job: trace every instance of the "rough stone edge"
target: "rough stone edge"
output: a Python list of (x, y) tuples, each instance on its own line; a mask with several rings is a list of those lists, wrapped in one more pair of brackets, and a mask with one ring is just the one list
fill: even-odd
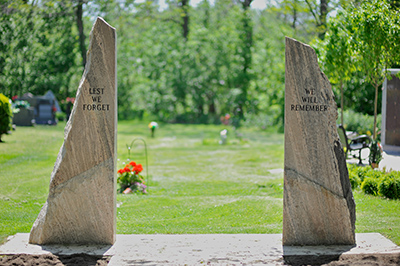
[[(339, 169), (338, 169), (340, 176), (339, 176), (344, 198), (345, 198), (347, 204), (350, 217), (350, 223), (351, 223), (354, 241), (351, 245), (355, 245), (356, 243), (355, 231), (356, 213), (355, 202), (351, 188), (348, 172), (346, 159), (343, 150), (338, 133), (335, 130), (336, 140), (333, 148)], [(313, 60), (316, 67), (320, 72), (322, 78), (328, 82), (331, 87), (329, 80), (318, 64), (318, 56), (313, 48), (309, 45), (303, 43), (293, 38), (285, 36), (285, 47), (289, 41), (293, 41), (296, 45), (301, 45), (305, 47), (311, 51), (314, 56), (315, 60)], [(285, 69), (287, 64), (286, 59), (286, 50), (285, 53)], [(326, 189), (325, 187), (320, 184), (317, 184)], [(286, 171), (286, 166), (284, 166), (284, 171)], [(285, 97), (285, 105), (286, 103), (286, 95)]]
[[(101, 17), (97, 17), (97, 18), (91, 29), (89, 39), (89, 48), (87, 52), (87, 59), (84, 71), (80, 80), (76, 96), (77, 101), (81, 96), (81, 92), (83, 84), (86, 79), (91, 67), (91, 61), (92, 55), (91, 50), (92, 46), (92, 42), (94, 35), (94, 30), (98, 23), (102, 23), (106, 24), (110, 28), (111, 28), (114, 35), (115, 43), (115, 52), (114, 50), (115, 58), (115, 68), (114, 89), (115, 87), (114, 108), (115, 117), (114, 122), (114, 134), (115, 138), (114, 145), (114, 172), (116, 174), (117, 162), (117, 136), (118, 114), (118, 102), (117, 97), (118, 93), (117, 86), (117, 36), (116, 29), (109, 24)], [(60, 149), (51, 175), (50, 182), (50, 186), (48, 198), (50, 197), (51, 190), (57, 189), (57, 186), (52, 188), (52, 182), (55, 175), (65, 154), (65, 143), (71, 130), (75, 112), (78, 107), (75, 104), (71, 112), (70, 118), (67, 122), (64, 131), (64, 140), (62, 145)], [(31, 229), (31, 234), (34, 228), (42, 228), (45, 223), (46, 214), (46, 210), (48, 207), (48, 199), (47, 199), (40, 211)], [(114, 222), (113, 235), (113, 241), (109, 244), (114, 244), (116, 240), (116, 216), (117, 212), (116, 203), (116, 185), (115, 174), (114, 175), (113, 190), (114, 211), (113, 218)], [(35, 243), (34, 239), (30, 234), (29, 240), (29, 244), (43, 244), (41, 243)]]

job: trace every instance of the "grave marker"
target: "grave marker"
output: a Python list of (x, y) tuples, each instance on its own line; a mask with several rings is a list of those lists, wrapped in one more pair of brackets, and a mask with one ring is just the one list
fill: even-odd
[(114, 244), (116, 235), (116, 189), (115, 185), (116, 163), (117, 113), (116, 55), (116, 31), (101, 18), (97, 18), (91, 32), (88, 59), (82, 79), (80, 83), (72, 112), (65, 129), (65, 137), (52, 173), (48, 198), (31, 230), (29, 242), (35, 244)]
[(315, 51), (309, 46), (290, 38), (286, 38), (285, 71), (285, 152), (284, 185), (283, 236), (283, 245), (355, 245), (355, 205), (348, 176), (346, 162), (337, 131), (336, 125), (337, 109), (330, 83), (325, 75), (319, 68)]

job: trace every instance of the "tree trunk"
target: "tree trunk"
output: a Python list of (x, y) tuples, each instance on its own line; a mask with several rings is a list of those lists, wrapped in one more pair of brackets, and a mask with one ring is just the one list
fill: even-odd
[(379, 85), (376, 83), (374, 87), (375, 87), (375, 92), (374, 109), (374, 124), (373, 135), (373, 139), (376, 140), (377, 138), (377, 134), (376, 130), (377, 126), (377, 110), (378, 94), (378, 89)]
[(251, 24), (250, 7), (252, 0), (245, 0), (241, 2), (243, 10), (242, 19), (242, 26), (240, 40), (241, 38), (241, 51), (240, 55), (243, 61), (243, 69), (238, 78), (238, 85), (241, 89), (241, 94), (238, 95), (235, 101), (236, 105), (234, 113), (241, 119), (244, 119), (244, 115), (247, 103), (248, 92), (248, 88), (250, 83), (250, 77), (249, 70), (251, 66), (252, 59), (252, 55), (251, 48), (253, 44), (253, 29)]
[(318, 27), (319, 32), (318, 35), (321, 40), (323, 40), (325, 36), (327, 29), (327, 22), (328, 4), (329, 0), (321, 0), (320, 3), (320, 21)]
[(341, 96), (341, 125), (344, 126), (343, 112), (344, 110), (343, 111), (344, 107), (344, 98), (343, 85), (343, 81), (340, 82)]
[(292, 28), (295, 29), (296, 29), (297, 15), (297, 0), (295, 0), (293, 4), (293, 17)]
[(183, 18), (182, 16), (183, 21), (182, 22), (183, 36), (187, 42), (189, 31), (189, 23), (188, 4), (189, 0), (181, 0), (181, 6), (183, 13)]
[(79, 0), (78, 3), (76, 11), (77, 24), (79, 35), (79, 44), (82, 57), (82, 62), (84, 68), (86, 64), (86, 55), (85, 38), (83, 26), (83, 22), (82, 18), (83, 12), (83, 0)]

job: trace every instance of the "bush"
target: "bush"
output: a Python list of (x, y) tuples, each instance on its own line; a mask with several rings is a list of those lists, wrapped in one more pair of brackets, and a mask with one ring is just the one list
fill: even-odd
[(351, 173), (351, 175), (349, 171), (349, 176), (351, 187), (353, 190), (357, 188), (361, 183), (361, 181), (357, 174)]
[(381, 181), (379, 185), (379, 194), (390, 199), (400, 199), (400, 172), (392, 172), (388, 174), (381, 180)]
[(366, 178), (365, 178), (361, 185), (361, 189), (362, 189), (364, 193), (369, 194), (376, 196), (379, 194), (379, 185), (380, 181), (378, 178), (372, 177), (368, 177)]
[(56, 112), (56, 119), (59, 121), (66, 121), (66, 114), (63, 112)]
[(363, 182), (366, 177), (370, 177), (375, 176), (377, 175), (376, 171), (375, 171), (369, 167), (365, 167), (359, 166), (353, 164), (349, 164), (348, 167), (349, 173), (349, 177), (354, 176), (351, 178), (355, 178), (358, 177), (357, 179), (359, 180), (360, 184)]
[(348, 164), (349, 176), (350, 181), (352, 189), (354, 189), (361, 185), (361, 188), (364, 193), (379, 196), (385, 197), (391, 199), (400, 199), (400, 171), (392, 171), (388, 173), (386, 171), (374, 170), (369, 167), (358, 166), (352, 164)]
[[(344, 113), (344, 128), (348, 131), (353, 131), (358, 133), (359, 134), (366, 134), (370, 136), (372, 131), (373, 133), (374, 116), (372, 116), (365, 114), (357, 113), (351, 110), (345, 110)], [(377, 120), (377, 127), (380, 128), (381, 122), (381, 115), (378, 115)], [(337, 123), (339, 124), (340, 122), (340, 116), (339, 114)]]
[(4, 134), (8, 134), (12, 127), (12, 114), (11, 103), (10, 99), (1, 93), (0, 94), (0, 142), (2, 142), (1, 137)]

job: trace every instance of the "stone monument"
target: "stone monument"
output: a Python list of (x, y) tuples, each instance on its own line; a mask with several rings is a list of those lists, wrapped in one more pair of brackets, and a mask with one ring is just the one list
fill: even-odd
[(115, 182), (116, 166), (117, 108), (116, 59), (116, 31), (101, 18), (97, 18), (90, 35), (90, 44), (88, 52), (88, 58), (84, 73), (79, 86), (71, 115), (65, 129), (64, 142), (60, 150), (52, 173), (48, 198), (31, 230), (29, 242), (35, 244), (114, 244), (116, 236), (116, 187)]
[(290, 38), (286, 38), (285, 65), (285, 142), (283, 220), (283, 245), (289, 246), (306, 245), (355, 245), (355, 204), (348, 176), (348, 172), (345, 158), (336, 128), (337, 109), (330, 83), (325, 75), (319, 68), (315, 51), (309, 46)]

